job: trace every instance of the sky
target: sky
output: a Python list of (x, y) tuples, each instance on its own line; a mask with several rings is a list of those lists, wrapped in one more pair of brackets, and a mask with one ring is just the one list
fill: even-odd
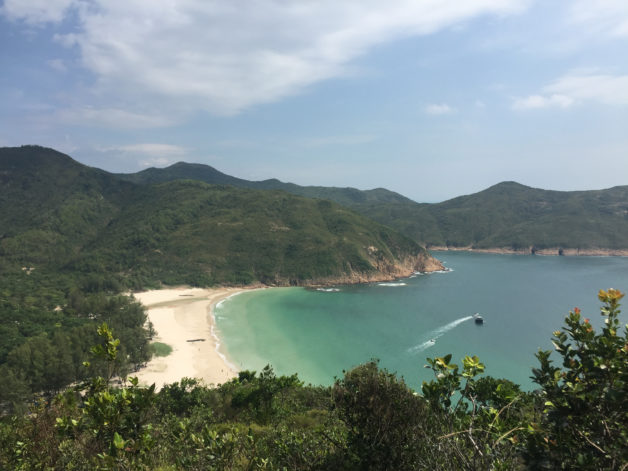
[(36, 144), (54, 148), (88, 165), (114, 172), (135, 172), (148, 167), (164, 167), (179, 161), (204, 163), (230, 175), (253, 180), (275, 178), (303, 185), (348, 186), (363, 189), (385, 187), (420, 202), (436, 202), (482, 190), (501, 181), (514, 181), (534, 187), (559, 190), (599, 189), (628, 184), (628, 1), (624, 0), (360, 0), (0, 0), (0, 146)]

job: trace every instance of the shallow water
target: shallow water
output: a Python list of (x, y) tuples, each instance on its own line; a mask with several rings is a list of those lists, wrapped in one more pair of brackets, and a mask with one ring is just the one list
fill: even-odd
[[(431, 379), (431, 372), (423, 367), (426, 358), (452, 353), (459, 365), (463, 355), (478, 355), (485, 364), (487, 375), (507, 378), (532, 390), (531, 368), (537, 364), (534, 354), (539, 348), (551, 349), (551, 333), (561, 327), (568, 311), (578, 305), (596, 328), (601, 325), (597, 295), (599, 289), (613, 287), (628, 292), (628, 258), (610, 257), (552, 257), (445, 252), (434, 253), (452, 271), (416, 276), (395, 282), (352, 286), (337, 286), (339, 291), (281, 288), (245, 293), (222, 302), (216, 309), (217, 326), (229, 359), (237, 368), (259, 370), (270, 363), (279, 374), (299, 373), (300, 379), (316, 384), (331, 384), (344, 370), (377, 357), (382, 366), (403, 376), (412, 387), (419, 388), (422, 381)], [(480, 312), (486, 322), (477, 326), (470, 315)]]

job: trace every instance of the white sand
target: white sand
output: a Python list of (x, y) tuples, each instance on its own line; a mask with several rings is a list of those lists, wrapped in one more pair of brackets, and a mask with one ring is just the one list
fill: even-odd
[[(243, 288), (215, 288), (211, 289), (191, 288), (175, 288), (134, 293), (135, 298), (148, 308), (148, 318), (153, 324), (156, 334), (153, 340), (167, 344), (174, 350), (167, 357), (155, 357), (136, 374), (141, 384), (148, 385), (155, 383), (158, 389), (164, 385), (178, 381), (185, 377), (201, 379), (207, 385), (215, 385), (222, 384), (237, 376), (237, 372), (228, 364), (218, 351), (217, 346), (218, 338), (215, 333), (213, 307), (223, 299), (243, 291)], [(187, 342), (196, 339), (203, 341)]]

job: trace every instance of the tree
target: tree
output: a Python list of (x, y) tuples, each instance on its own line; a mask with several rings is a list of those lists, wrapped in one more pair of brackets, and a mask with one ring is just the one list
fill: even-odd
[(153, 444), (150, 421), (154, 410), (155, 398), (155, 385), (145, 388), (138, 386), (138, 378), (129, 378), (129, 387), (115, 388), (110, 387), (110, 381), (114, 374), (118, 363), (118, 349), (120, 341), (114, 337), (113, 332), (105, 322), (97, 330), (100, 341), (91, 350), (95, 357), (105, 362), (106, 377), (94, 377), (88, 384), (78, 386), (76, 390), (83, 391), (81, 414), (78, 420), (71, 417), (59, 417), (56, 421), (57, 428), (62, 436), (75, 437), (86, 432), (92, 441), (92, 446), (101, 451), (98, 455), (108, 467), (125, 469), (138, 457), (148, 452)]
[(533, 370), (533, 379), (541, 388), (541, 397), (543, 412), (540, 422), (531, 424), (527, 460), (536, 469), (625, 469), (628, 462), (628, 361), (628, 326), (620, 334), (619, 301), (625, 295), (616, 289), (600, 290), (598, 297), (603, 304), (601, 311), (604, 321), (604, 328), (597, 334), (587, 318), (582, 319), (580, 309), (576, 308), (565, 319), (566, 329), (554, 332), (553, 342), (556, 351), (561, 358), (563, 368), (553, 366), (549, 351), (540, 351), (536, 354), (541, 366)]
[(432, 369), (436, 379), (422, 384), (423, 394), (440, 426), (439, 436), (432, 436), (438, 450), (448, 457), (447, 468), (452, 469), (477, 470), (490, 469), (512, 469), (518, 465), (518, 449), (519, 437), (524, 429), (521, 425), (521, 416), (529, 400), (529, 396), (521, 392), (518, 386), (508, 380), (489, 378), (476, 379), (484, 370), (484, 365), (476, 356), (463, 358), (463, 369), (460, 373), (458, 365), (451, 363), (452, 354), (442, 357), (428, 358), (426, 368)]
[(0, 415), (4, 412), (9, 412), (22, 411), (25, 400), (29, 395), (30, 391), (28, 387), (26, 379), (15, 372), (5, 364), (0, 366)]
[(374, 360), (346, 373), (343, 379), (336, 381), (332, 391), (333, 402), (341, 420), (347, 425), (349, 448), (358, 469), (369, 470), (385, 470), (420, 469), (420, 457), (424, 454), (425, 432), (422, 418), (426, 412), (425, 404), (402, 380), (398, 380), (395, 374), (380, 369)]
[(246, 407), (250, 408), (256, 419), (261, 423), (268, 423), (277, 410), (283, 392), (289, 389), (302, 386), (302, 382), (298, 378), (296, 374), (289, 376), (283, 376), (277, 377), (270, 365), (266, 365), (260, 374), (256, 377), (256, 372), (246, 370), (239, 373), (238, 378), (233, 380), (233, 382), (243, 385), (233, 396), (231, 402), (234, 407), (239, 408)]
[(28, 379), (29, 388), (32, 393), (44, 393), (49, 398), (72, 380), (73, 366), (69, 348), (65, 336), (60, 333), (56, 333), (51, 341), (45, 333), (28, 339), (25, 343), (12, 351), (7, 357), (7, 366), (14, 372), (19, 372), (23, 377)]

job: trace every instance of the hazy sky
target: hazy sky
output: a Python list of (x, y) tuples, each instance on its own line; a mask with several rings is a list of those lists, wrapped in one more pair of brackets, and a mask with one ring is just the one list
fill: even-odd
[(149, 166), (165, 166), (180, 160), (205, 163), (234, 176), (256, 180), (274, 177), (303, 185), (352, 186), (362, 189), (385, 187), (419, 201), (437, 201), (478, 191), (506, 179), (537, 187), (564, 190), (602, 188), (628, 183), (628, 0), (420, 0), (408, 1), (354, 0), (2, 0), (0, 10), (0, 146), (38, 144), (53, 147), (86, 164), (112, 171), (133, 172)]

